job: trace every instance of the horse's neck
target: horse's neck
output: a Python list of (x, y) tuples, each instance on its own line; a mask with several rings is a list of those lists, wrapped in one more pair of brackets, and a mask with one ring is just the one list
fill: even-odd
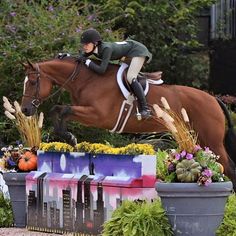
[[(106, 73), (102, 75), (100, 75), (94, 72), (89, 69), (83, 64), (77, 64), (77, 62), (74, 63), (69, 61), (58, 61), (52, 60), (54, 61), (49, 61), (43, 64), (42, 65), (42, 69), (43, 67), (45, 73), (49, 75), (53, 80), (57, 85), (61, 86), (66, 84), (65, 89), (66, 87), (70, 90), (75, 88), (76, 87), (77, 89), (82, 88), (89, 86), (90, 88), (98, 86), (108, 87), (113, 88), (116, 84), (115, 79), (118, 68), (118, 66), (113, 65), (109, 65), (108, 69)], [(74, 82), (75, 80), (76, 86), (69, 82), (70, 79), (72, 79), (74, 73), (78, 75), (73, 78)]]
[(41, 64), (40, 65), (45, 74), (49, 76), (49, 78), (53, 80), (55, 84), (60, 85), (64, 84), (66, 79), (69, 78), (72, 74), (76, 65), (77, 64), (70, 62), (72, 63), (61, 61), (57, 61), (53, 60), (51, 61), (45, 62)]

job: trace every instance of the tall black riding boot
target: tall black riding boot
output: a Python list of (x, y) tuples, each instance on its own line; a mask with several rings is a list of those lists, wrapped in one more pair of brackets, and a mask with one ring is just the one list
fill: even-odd
[(141, 85), (136, 79), (133, 79), (131, 84), (130, 84), (133, 91), (138, 100), (139, 105), (140, 109), (140, 113), (142, 117), (143, 118), (147, 118), (151, 116), (151, 112), (148, 107), (147, 104), (147, 103), (142, 86)]

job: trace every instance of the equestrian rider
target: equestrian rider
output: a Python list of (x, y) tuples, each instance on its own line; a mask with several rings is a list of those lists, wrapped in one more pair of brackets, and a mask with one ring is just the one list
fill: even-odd
[[(142, 86), (137, 80), (137, 77), (145, 61), (150, 62), (152, 55), (144, 45), (136, 41), (130, 39), (122, 42), (103, 42), (100, 34), (97, 30), (93, 29), (88, 29), (82, 33), (81, 38), (81, 43), (83, 46), (83, 53), (79, 59), (84, 62), (87, 67), (97, 73), (102, 74), (106, 72), (110, 60), (118, 60), (123, 58), (123, 57), (131, 59), (127, 74), (127, 79), (134, 93), (138, 100), (140, 111), (142, 118), (146, 118), (150, 117), (151, 112), (148, 107), (147, 103)], [(100, 65), (96, 64), (87, 57), (93, 55), (101, 60)]]

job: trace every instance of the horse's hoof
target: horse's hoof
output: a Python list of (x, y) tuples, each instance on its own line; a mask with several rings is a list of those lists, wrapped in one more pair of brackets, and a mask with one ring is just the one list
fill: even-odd
[(74, 147), (77, 143), (77, 138), (70, 132), (66, 132), (66, 142), (69, 144)]

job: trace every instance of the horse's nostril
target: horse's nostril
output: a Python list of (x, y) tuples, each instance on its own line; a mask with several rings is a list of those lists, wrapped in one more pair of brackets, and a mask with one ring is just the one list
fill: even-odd
[(27, 115), (26, 114), (28, 113), (28, 109), (26, 107), (22, 107), (21, 109), (23, 114)]

